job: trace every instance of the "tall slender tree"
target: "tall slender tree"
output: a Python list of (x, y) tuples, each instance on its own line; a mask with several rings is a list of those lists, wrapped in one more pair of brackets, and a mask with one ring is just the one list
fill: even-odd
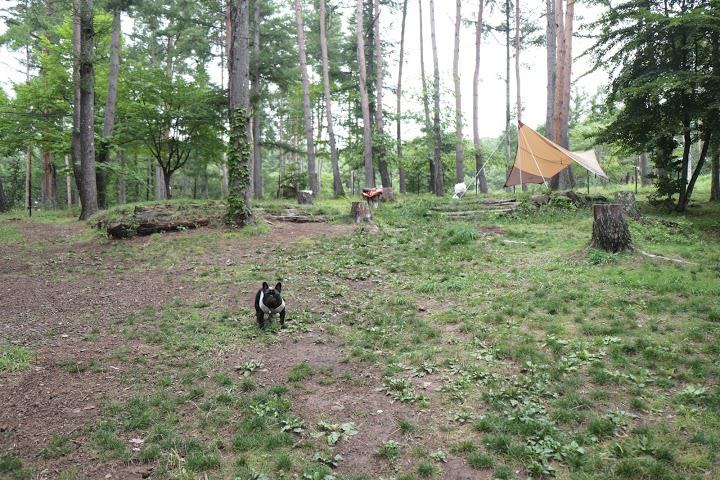
[[(563, 0), (555, 0), (554, 9), (556, 29), (556, 42), (557, 46), (556, 61), (556, 79), (553, 116), (553, 140), (565, 148), (569, 147), (568, 127), (569, 117), (572, 56), (572, 40), (574, 13), (574, 0), (566, 0), (565, 8), (563, 8)], [(570, 189), (574, 187), (576, 182), (572, 167), (568, 167), (550, 179), (550, 187), (554, 189)]]
[(464, 148), (463, 135), (462, 112), (461, 89), (459, 67), (460, 37), (460, 30), (462, 21), (461, 0), (456, 0), (456, 11), (454, 41), (453, 74), (455, 94), (455, 102), (456, 154), (455, 166), (456, 174), (456, 182), (459, 183), (463, 182), (465, 177), (464, 168)]
[[(422, 0), (418, 0), (419, 12), (419, 30), (420, 62), (422, 86), (422, 97), (424, 113), (424, 125), (427, 138), (432, 141), (432, 126), (430, 117), (429, 98), (429, 94), (427, 82), (427, 78), (425, 73), (424, 52), (423, 15), (422, 4)], [(435, 166), (433, 156), (429, 155), (429, 190), (434, 192), (435, 180)]]
[(310, 188), (315, 196), (319, 195), (320, 191), (319, 180), (316, 169), (316, 159), (313, 132), (313, 121), (310, 103), (310, 89), (307, 68), (307, 62), (305, 42), (305, 36), (301, 0), (295, 0), (295, 12), (298, 42), (299, 61), (303, 90), (303, 102), (304, 124), (307, 148), (308, 179)]
[(546, 0), (546, 54), (547, 76), (546, 103), (546, 115), (545, 128), (547, 138), (554, 140), (554, 109), (555, 101), (557, 49), (556, 28), (554, 8), (555, 0)]
[(477, 188), (483, 193), (487, 193), (488, 190), (482, 155), (482, 149), (479, 128), (479, 96), (480, 78), (481, 56), (481, 50), (483, 26), (483, 17), (485, 0), (478, 0), (478, 11), (475, 29), (475, 66), (473, 84), (473, 130), (474, 150)]
[(10, 207), (9, 201), (7, 199), (4, 192), (2, 181), (1, 177), (0, 180), (0, 213), (9, 211)]
[(110, 140), (114, 130), (118, 89), (120, 57), (120, 41), (122, 29), (121, 18), (121, 9), (117, 6), (113, 10), (113, 15), (111, 39), (110, 60), (108, 79), (107, 95), (104, 116), (104, 122), (102, 132), (102, 138), (99, 147), (96, 176), (98, 203), (99, 208), (107, 208), (107, 167), (109, 159), (110, 145)]
[(434, 72), (433, 77), (434, 82), (433, 89), (433, 101), (434, 105), (433, 112), (433, 154), (434, 176), (434, 186), (433, 190), (435, 195), (440, 196), (444, 195), (444, 187), (443, 168), (441, 154), (440, 100), (440, 82), (439, 67), (436, 36), (434, 0), (430, 0), (430, 14), (431, 38), (433, 57)]
[(716, 138), (714, 142), (713, 150), (711, 160), (711, 188), (710, 201), (720, 201), (720, 141)]
[(261, 40), (260, 36), (261, 30), (261, 0), (254, 0), (253, 25), (253, 54), (251, 88), (251, 103), (253, 107), (252, 118), (253, 162), (252, 174), (253, 182), (253, 190), (254, 198), (259, 199), (263, 198), (263, 186), (261, 144), (261, 128), (262, 112), (260, 94), (260, 48)]
[(227, 12), (229, 23), (228, 87), (229, 91), (228, 103), (229, 109), (229, 144), (227, 157), (229, 190), (228, 199), (227, 221), (238, 226), (243, 226), (254, 222), (251, 206), (252, 200), (250, 169), (250, 133), (249, 56), (249, 0), (235, 0), (229, 2)]
[(93, 23), (93, 0), (80, 0), (80, 28), (81, 32), (80, 47), (81, 52), (79, 77), (80, 81), (80, 103), (76, 108), (80, 107), (80, 136), (81, 158), (80, 157), (82, 179), (81, 186), (84, 192), (80, 219), (85, 220), (98, 211), (97, 199), (94, 130), (94, 39), (95, 33)]
[(402, 118), (401, 102), (402, 96), (402, 77), (404, 61), (405, 32), (406, 28), (407, 6), (408, 0), (403, 0), (402, 12), (401, 31), (399, 59), (398, 72), (396, 111), (396, 145), (399, 179), (399, 186), (401, 194), (406, 192), (406, 185), (405, 170), (403, 165), (402, 150), (402, 134), (401, 130)]
[(391, 187), (391, 181), (387, 161), (384, 134), (383, 88), (383, 59), (380, 24), (380, 0), (373, 0), (375, 13), (374, 24), (374, 44), (375, 66), (376, 96), (375, 126), (376, 132), (376, 142), (375, 148), (378, 159), (382, 185), (384, 187)]
[(365, 188), (374, 188), (375, 184), (373, 164), (373, 157), (371, 123), (368, 93), (367, 90), (367, 65), (365, 57), (364, 27), (363, 10), (363, 0), (356, 0), (356, 37), (359, 75), (359, 85), (361, 100), (361, 107), (363, 119), (363, 140), (365, 183)]
[(334, 131), (332, 112), (332, 102), (330, 86), (328, 49), (327, 40), (326, 9), (326, 0), (320, 0), (319, 5), (320, 39), (322, 61), (323, 81), (323, 85), (325, 101), (325, 109), (327, 124), (327, 128), (331, 157), (331, 161), (333, 176), (333, 192), (335, 197), (339, 197), (344, 195), (344, 191), (340, 174), (339, 165), (339, 158)]

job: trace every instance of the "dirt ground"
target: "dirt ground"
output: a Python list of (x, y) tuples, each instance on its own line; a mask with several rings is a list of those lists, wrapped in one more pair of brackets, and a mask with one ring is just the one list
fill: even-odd
[[(194, 272), (185, 265), (161, 266), (154, 271), (138, 270), (116, 251), (118, 242), (89, 235), (85, 226), (77, 223), (40, 223), (17, 220), (12, 223), (27, 241), (0, 244), (0, 340), (32, 349), (34, 356), (30, 369), (0, 375), (0, 455), (13, 454), (34, 470), (34, 478), (56, 478), (71, 466), (84, 478), (143, 478), (152, 474), (153, 465), (135, 465), (101, 460), (89, 444), (90, 429), (99, 420), (103, 402), (127, 399), (137, 375), (126, 363), (117, 360), (120, 353), (145, 360), (152, 370), (161, 348), (138, 339), (130, 341), (114, 327), (149, 306), (157, 308), (179, 302), (211, 302), (215, 308), (250, 308), (256, 284), (220, 286), (194, 281)], [(340, 421), (355, 421), (361, 433), (337, 448), (344, 458), (339, 473), (365, 474), (373, 477), (387, 472), (387, 464), (377, 454), (378, 440), (396, 438), (398, 419), (407, 419), (422, 425), (443, 423), (443, 413), (391, 401), (381, 390), (383, 373), (343, 361), (347, 356), (342, 340), (320, 328), (313, 331), (283, 336), (275, 344), (225, 352), (228, 372), (237, 364), (252, 358), (265, 366), (256, 379), (263, 387), (283, 383), (293, 365), (303, 361), (335, 378), (348, 371), (365, 382), (361, 385), (311, 383), (311, 387), (292, 393), (293, 412), (312, 425), (324, 412), (333, 411)], [(255, 263), (269, 247), (332, 235), (344, 235), (352, 232), (353, 226), (314, 223), (300, 224), (276, 222), (268, 234), (221, 240), (218, 247), (193, 260), (193, 266), (208, 267), (230, 263)], [(40, 455), (52, 437), (65, 434), (72, 439), (72, 453), (53, 460)], [(480, 478), (462, 460), (450, 457), (444, 465), (445, 478)], [(154, 240), (149, 237), (123, 240), (125, 247), (141, 250)], [(166, 235), (186, 237), (208, 234), (205, 229)], [(302, 298), (302, 302), (311, 306), (313, 298)], [(443, 436), (438, 429), (432, 435)]]

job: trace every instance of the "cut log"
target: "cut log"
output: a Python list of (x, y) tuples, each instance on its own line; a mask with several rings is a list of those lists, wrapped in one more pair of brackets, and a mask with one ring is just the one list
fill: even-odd
[(313, 204), (314, 199), (312, 191), (302, 190), (297, 192), (297, 197), (299, 205), (300, 204)]
[(354, 219), (355, 223), (370, 222), (372, 221), (372, 213), (368, 202), (352, 202), (351, 211), (351, 215)]
[(299, 214), (290, 213), (288, 214), (272, 214), (266, 215), (266, 218), (271, 220), (283, 222), (302, 223), (321, 223), (326, 221), (326, 217), (319, 216)]
[(542, 194), (532, 195), (531, 200), (533, 204), (539, 207), (548, 204), (549, 200), (549, 196)]
[(566, 196), (575, 206), (581, 207), (586, 205), (586, 200), (575, 192), (571, 190), (564, 192), (562, 195)]
[(614, 253), (623, 251), (632, 248), (631, 243), (630, 231), (624, 217), (622, 205), (617, 204), (594, 204), (593, 209), (594, 221), (592, 229), (592, 237), (591, 246), (597, 248)]
[(394, 192), (392, 187), (383, 187), (382, 190), (382, 194), (380, 198), (381, 202), (391, 202), (395, 201), (395, 197)]
[(621, 205), (625, 214), (629, 217), (635, 219), (639, 219), (641, 215), (637, 208), (635, 196), (634, 192), (624, 191), (620, 191), (614, 193), (614, 203)]

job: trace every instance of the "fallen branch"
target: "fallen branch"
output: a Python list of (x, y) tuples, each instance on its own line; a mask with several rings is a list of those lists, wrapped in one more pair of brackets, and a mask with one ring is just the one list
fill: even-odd
[(683, 259), (677, 259), (663, 256), (649, 253), (641, 250), (636, 250), (641, 254), (647, 257), (655, 259), (659, 259), (673, 262), (682, 264), (686, 264), (697, 265), (695, 262), (691, 262)]

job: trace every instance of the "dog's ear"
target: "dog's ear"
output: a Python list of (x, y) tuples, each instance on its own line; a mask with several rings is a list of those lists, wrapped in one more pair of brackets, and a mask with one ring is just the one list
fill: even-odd
[(282, 286), (281, 282), (278, 282), (275, 287), (275, 290), (279, 292), (281, 292)]
[(269, 286), (267, 282), (263, 282), (262, 286), (262, 290), (264, 291), (268, 290)]

